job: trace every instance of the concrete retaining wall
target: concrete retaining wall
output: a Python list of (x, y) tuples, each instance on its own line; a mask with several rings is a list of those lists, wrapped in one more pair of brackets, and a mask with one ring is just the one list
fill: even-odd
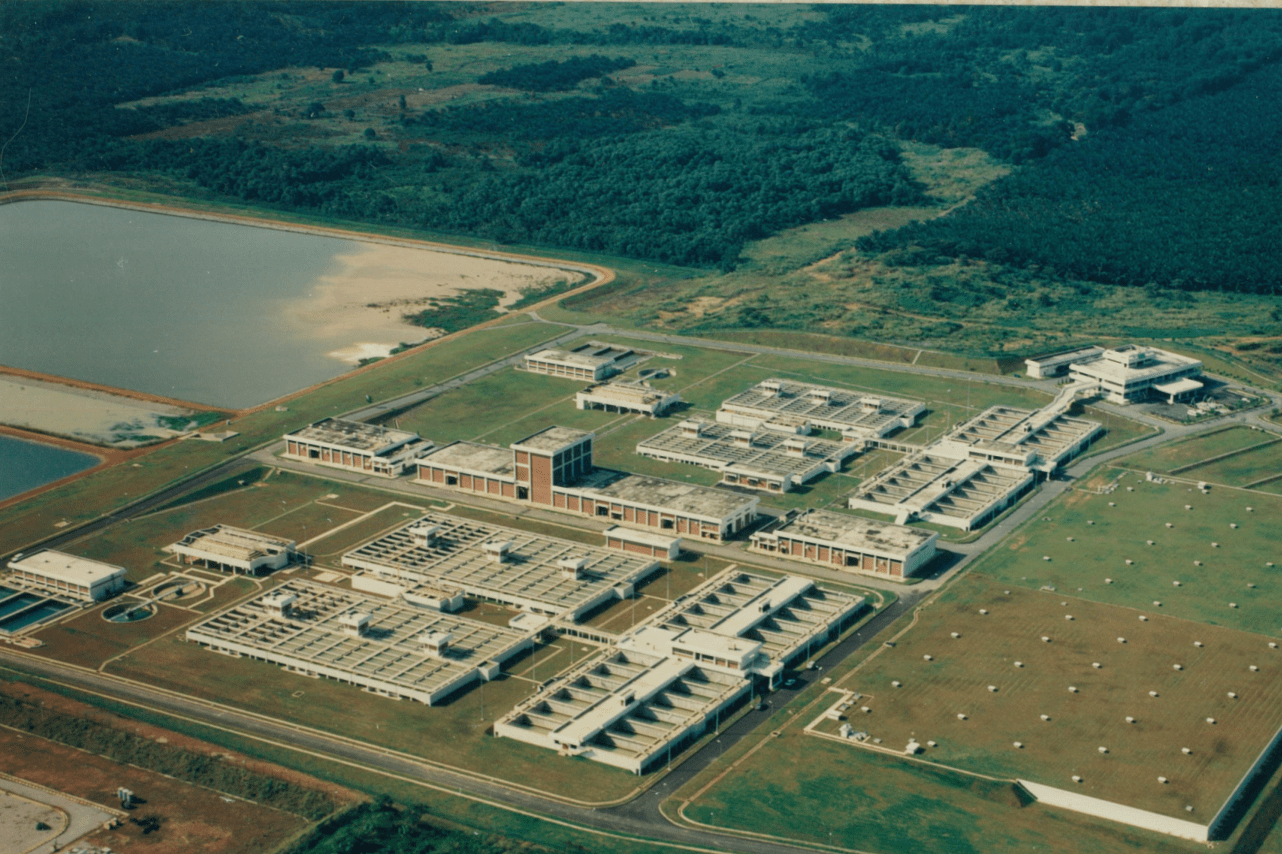
[(1209, 827), (1182, 820), (1041, 784), (1020, 779), (1016, 781), (1040, 802), (1054, 806), (1137, 827), (1202, 842), (1209, 841)]

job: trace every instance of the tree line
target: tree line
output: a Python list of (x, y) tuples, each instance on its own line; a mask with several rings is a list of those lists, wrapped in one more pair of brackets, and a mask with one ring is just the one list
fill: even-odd
[(333, 812), (335, 806), (327, 794), (251, 770), (217, 757), (163, 744), (90, 719), (79, 717), (5, 695), (0, 695), (0, 724), (124, 763), (128, 763), (218, 791), (259, 803), (315, 821)]
[(573, 88), (584, 80), (601, 77), (607, 74), (634, 66), (636, 60), (624, 57), (610, 58), (595, 54), (585, 57), (575, 57), (562, 61), (551, 60), (546, 62), (520, 65), (492, 71), (480, 76), (477, 81), (484, 85), (493, 85), (538, 92), (565, 91)]

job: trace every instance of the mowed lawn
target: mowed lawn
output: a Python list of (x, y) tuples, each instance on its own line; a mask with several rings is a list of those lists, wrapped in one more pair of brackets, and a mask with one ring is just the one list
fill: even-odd
[(1140, 453), (1127, 459), (1127, 465), (1142, 471), (1152, 471), (1165, 474), (1177, 474), (1192, 479), (1200, 479), (1195, 474), (1185, 472), (1197, 464), (1225, 454), (1243, 450), (1277, 438), (1269, 432), (1236, 426), (1230, 428), (1196, 436)]
[[(277, 471), (256, 483), (208, 498), (142, 516), (114, 526), (64, 548), (67, 552), (125, 567), (130, 581), (139, 583), (157, 573), (173, 571), (161, 561), (174, 559), (163, 550), (190, 532), (220, 524), (255, 530), (300, 541), (317, 536), (399, 498), (391, 494), (286, 471)], [(432, 504), (425, 496), (424, 506)], [(401, 515), (412, 511), (402, 508)]]
[(1015, 588), (972, 574), (924, 609), (915, 627), (840, 684), (863, 695), (848, 713), (851, 725), (882, 741), (880, 747), (900, 752), (912, 738), (926, 746), (923, 759), (966, 770), (1004, 778), (1022, 778), (1182, 819), (1210, 821), (1282, 724), (1282, 653), (1259, 635), (1202, 625), (1156, 613), (1147, 614), (1051, 592)]
[[(1030, 590), (1049, 586), (1060, 593), (1209, 624), (1278, 636), (1282, 635), (1282, 616), (1277, 608), (1282, 596), (1282, 538), (1278, 534), (1278, 520), (1282, 518), (1282, 497), (1214, 487), (1206, 495), (1185, 483), (1153, 483), (1132, 471), (1110, 469), (1058, 499), (977, 563), (976, 570), (1003, 582)], [(1091, 487), (1106, 483), (1117, 484), (1110, 492), (1096, 494)]]
[(1257, 445), (1222, 459), (1192, 467), (1181, 473), (1182, 477), (1235, 486), (1254, 488), (1254, 484), (1272, 482), (1282, 477), (1282, 441), (1275, 440), (1268, 444)]
[[(687, 805), (683, 814), (696, 822), (867, 852), (931, 854), (990, 854), (994, 852), (1048, 852), (1052, 854), (1133, 854), (1173, 854), (1190, 851), (1188, 842), (1093, 819), (1067, 811), (1022, 804), (1010, 783), (986, 780), (943, 768), (933, 767), (803, 734), (802, 723), (782, 713), (771, 722), (779, 736), (766, 739), (746, 760)], [(702, 776), (683, 792), (691, 795), (709, 781)], [(815, 715), (822, 706), (811, 706), (805, 714)], [(710, 772), (724, 771), (724, 765), (714, 765)]]
[(94, 608), (74, 617), (40, 629), (32, 634), (46, 644), (33, 653), (84, 667), (96, 668), (108, 659), (202, 618), (202, 614), (185, 609), (164, 604), (155, 604), (156, 614), (144, 620), (133, 622), (110, 622), (103, 617), (103, 611), (117, 603), (140, 604), (138, 599), (117, 599), (108, 605)]

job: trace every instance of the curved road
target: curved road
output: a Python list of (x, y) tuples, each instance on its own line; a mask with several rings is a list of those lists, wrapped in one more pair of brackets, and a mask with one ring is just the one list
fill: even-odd
[(577, 806), (421, 762), (412, 756), (289, 723), (26, 654), (0, 648), (0, 663), (59, 682), (65, 685), (331, 759), (415, 781), (450, 793), (469, 796), (497, 806), (540, 816), (548, 816), (589, 830), (706, 849), (731, 850), (755, 854), (813, 851), (807, 848), (676, 826), (660, 813), (660, 804), (675, 790), (754, 730), (774, 711), (806, 689), (817, 674), (844, 659), (913, 607), (921, 596), (909, 595), (883, 610), (817, 661), (818, 670), (799, 673), (795, 687), (778, 691), (768, 700), (772, 709), (748, 712), (691, 755), (658, 784), (627, 804), (601, 808)]

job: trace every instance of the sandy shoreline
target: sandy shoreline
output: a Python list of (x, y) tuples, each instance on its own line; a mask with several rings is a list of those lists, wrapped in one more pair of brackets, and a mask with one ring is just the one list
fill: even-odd
[(191, 410), (163, 404), (143, 401), (109, 393), (8, 375), (0, 375), (0, 424), (73, 439), (92, 444), (132, 447), (136, 443), (125, 437), (132, 435), (147, 435), (167, 438), (178, 434), (159, 425), (159, 417), (191, 416)]
[(323, 340), (346, 342), (327, 355), (351, 363), (375, 356), (385, 356), (401, 343), (418, 343), (440, 334), (409, 323), (403, 317), (430, 307), (432, 300), (453, 296), (469, 289), (501, 290), (500, 307), (511, 305), (530, 289), (541, 289), (575, 275), (570, 271), (417, 248), (370, 243), (349, 254), (335, 256), (334, 269), (316, 281), (307, 296), (284, 301), (281, 311), (286, 322), (294, 329)]

